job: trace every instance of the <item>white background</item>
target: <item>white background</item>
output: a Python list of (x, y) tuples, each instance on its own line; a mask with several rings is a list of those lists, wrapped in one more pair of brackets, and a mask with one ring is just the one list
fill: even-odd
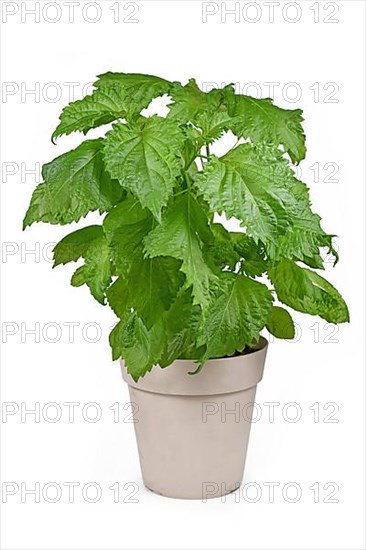
[[(137, 10), (120, 2), (119, 22), (115, 2), (90, 3), (83, 0), (75, 5), (75, 22), (69, 22), (69, 9), (65, 2), (38, 2), (39, 20), (24, 10), (34, 8), (35, 2), (2, 2), (3, 79), (2, 202), (3, 335), (2, 398), (12, 415), (2, 417), (2, 481), (20, 489), (3, 504), (1, 543), (3, 549), (126, 549), (130, 548), (271, 549), (363, 549), (364, 369), (364, 154), (364, 1), (286, 3), (276, 4), (272, 23), (268, 3), (238, 2), (239, 14), (223, 16), (221, 2), (205, 8), (200, 1), (138, 1)], [(308, 155), (302, 164), (303, 176), (311, 188), (314, 207), (323, 217), (324, 229), (337, 234), (341, 260), (334, 271), (329, 263), (327, 277), (343, 294), (350, 307), (351, 323), (335, 329), (320, 319), (294, 314), (299, 329), (296, 343), (277, 341), (270, 346), (264, 378), (256, 396), (262, 417), (253, 425), (244, 481), (248, 490), (219, 501), (179, 501), (154, 495), (142, 486), (132, 424), (128, 422), (128, 393), (117, 364), (111, 362), (108, 338), (114, 315), (91, 299), (87, 288), (74, 289), (67, 285), (74, 266), (51, 269), (49, 246), (75, 227), (33, 226), (23, 234), (20, 223), (39, 175), (25, 172), (76, 146), (83, 138), (79, 135), (61, 138), (56, 147), (49, 141), (60, 111), (69, 100), (70, 82), (75, 83), (74, 98), (83, 97), (83, 86), (107, 70), (156, 74), (168, 79), (185, 81), (194, 75), (200, 84), (238, 82), (243, 92), (247, 83), (258, 83), (247, 92), (264, 97), (271, 94), (267, 83), (273, 82), (275, 103), (286, 108), (304, 108)], [(59, 501), (51, 504), (52, 489), (36, 503), (33, 495), (21, 498), (21, 482), (27, 489), (53, 482), (63, 490)], [(84, 484), (97, 483), (103, 494), (97, 503), (86, 502), (81, 493)], [(22, 403), (30, 409), (38, 402), (42, 412), (38, 423), (33, 415), (21, 416)], [(96, 401), (103, 414), (99, 422), (89, 422), (96, 409), (82, 407)], [(302, 490), (298, 502), (289, 502), (294, 493), (283, 488), (293, 482)], [(43, 405), (56, 401), (63, 415), (57, 423), (49, 420), (57, 411)], [(78, 482), (74, 502), (70, 504), (66, 482)], [(66, 402), (77, 402), (74, 422), (69, 422)], [(120, 502), (115, 504), (111, 485), (120, 485)], [(114, 423), (112, 404), (120, 403), (119, 421)], [(272, 503), (269, 496), (268, 482), (278, 483)], [(268, 402), (276, 403), (274, 421), (270, 423)], [(80, 225), (92, 223), (98, 218), (92, 214)], [(203, 10), (216, 11), (203, 22)], [(319, 484), (319, 503), (314, 497), (314, 485)], [(338, 165), (337, 173), (330, 179), (333, 163)], [(319, 177), (314, 177), (314, 163), (319, 165)], [(76, 323), (72, 339), (68, 323)], [(297, 423), (288, 421), (300, 413)], [(129, 498), (137, 483), (136, 496)], [(26, 332), (33, 327), (39, 335)], [(335, 486), (336, 494), (327, 502)]]

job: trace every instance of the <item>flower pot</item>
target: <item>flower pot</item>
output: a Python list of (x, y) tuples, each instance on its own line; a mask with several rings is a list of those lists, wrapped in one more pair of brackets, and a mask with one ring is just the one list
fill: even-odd
[(256, 386), (262, 377), (268, 342), (262, 337), (256, 350), (247, 354), (207, 361), (200, 373), (193, 376), (188, 374), (198, 366), (191, 360), (177, 360), (170, 366), (163, 369), (156, 367), (136, 383), (127, 373), (122, 362), (122, 376), (129, 386), (130, 398), (133, 404), (135, 428), (143, 480), (146, 487), (159, 494), (171, 497), (189, 499), (204, 499), (218, 497), (231, 492), (239, 487), (242, 480), (250, 430)]

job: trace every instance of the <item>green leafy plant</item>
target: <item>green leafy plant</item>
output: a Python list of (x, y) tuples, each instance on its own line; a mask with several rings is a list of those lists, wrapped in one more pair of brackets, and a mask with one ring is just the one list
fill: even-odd
[[(204, 93), (192, 79), (185, 86), (153, 76), (137, 74), (107, 73), (99, 76), (92, 94), (65, 107), (51, 139), (77, 131), (84, 133), (103, 124), (114, 123), (103, 138), (90, 139), (42, 167), (43, 182), (34, 191), (24, 222), (24, 227), (39, 221), (61, 225), (78, 221), (94, 210), (105, 215), (101, 224), (84, 227), (64, 237), (54, 248), (54, 266), (83, 259), (70, 281), (73, 286), (87, 285), (94, 298), (102, 304), (108, 303), (119, 319), (110, 336), (114, 359), (123, 357), (128, 370), (136, 381), (155, 365), (168, 366), (178, 357), (197, 360), (199, 371), (207, 359), (249, 351), (257, 342), (264, 326), (277, 338), (294, 338), (294, 324), (289, 312), (275, 304), (275, 299), (298, 311), (319, 316), (331, 323), (347, 322), (350, 318), (347, 307), (339, 292), (313, 269), (324, 269), (322, 249), (333, 255), (335, 264), (339, 258), (332, 244), (332, 237), (322, 229), (319, 216), (312, 212), (308, 187), (296, 178), (293, 166), (304, 158), (306, 152), (301, 110), (285, 110), (274, 105), (271, 99), (258, 99), (236, 94), (232, 85)], [(166, 94), (171, 98), (168, 116), (145, 116), (142, 112), (152, 100)], [(237, 137), (237, 143), (221, 157), (212, 154), (210, 146), (228, 132)], [(215, 217), (215, 213), (240, 220), (242, 232), (230, 232)]]

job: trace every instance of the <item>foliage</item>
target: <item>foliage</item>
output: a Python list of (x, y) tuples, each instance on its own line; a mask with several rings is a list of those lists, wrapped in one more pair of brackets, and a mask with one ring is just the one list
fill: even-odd
[[(92, 94), (65, 107), (52, 139), (78, 131), (85, 134), (97, 126), (113, 123), (103, 138), (85, 140), (75, 149), (58, 157), (42, 168), (43, 182), (34, 191), (24, 222), (24, 227), (39, 221), (55, 224), (77, 222), (91, 211), (106, 213), (100, 225), (88, 226), (68, 234), (54, 248), (54, 266), (84, 259), (70, 280), (73, 286), (87, 285), (94, 298), (102, 304), (108, 303), (119, 319), (110, 336), (114, 359), (123, 357), (129, 372), (136, 381), (156, 364), (166, 368), (178, 357), (197, 360), (200, 369), (207, 359), (231, 355), (255, 345), (264, 326), (277, 338), (294, 338), (295, 330), (289, 311), (275, 304), (275, 299), (298, 311), (319, 316), (333, 323), (347, 322), (349, 318), (347, 306), (338, 291), (313, 269), (324, 269), (321, 251), (326, 249), (338, 259), (332, 245), (332, 237), (322, 229), (319, 216), (312, 212), (308, 187), (296, 178), (293, 166), (305, 157), (306, 149), (301, 110), (285, 110), (274, 105), (270, 99), (258, 99), (236, 94), (232, 85), (204, 93), (192, 79), (186, 86), (149, 75), (116, 73), (108, 73), (99, 76)], [(168, 115), (146, 117), (142, 113), (152, 100), (165, 94), (171, 97)], [(228, 131), (237, 136), (237, 144), (220, 158), (210, 152), (210, 146)], [(230, 232), (213, 218), (216, 213), (240, 220), (242, 232)]]

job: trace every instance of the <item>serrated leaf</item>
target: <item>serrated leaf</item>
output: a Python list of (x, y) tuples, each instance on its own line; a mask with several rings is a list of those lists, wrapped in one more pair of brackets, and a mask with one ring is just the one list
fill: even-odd
[(143, 239), (147, 235), (154, 225), (154, 221), (148, 210), (144, 210), (137, 199), (132, 196), (128, 196), (112, 209), (105, 218), (103, 224), (104, 231), (111, 250), (111, 257), (116, 269), (117, 274), (126, 274), (128, 270), (135, 261), (141, 258), (143, 251)]
[(169, 106), (169, 112), (168, 117), (183, 123), (190, 122), (194, 122), (198, 113), (208, 108), (208, 104), (207, 95), (199, 89), (195, 79), (190, 79), (188, 83), (184, 86), (178, 83), (173, 86), (170, 93), (173, 101)]
[(148, 331), (142, 322), (135, 313), (130, 313), (120, 320), (110, 333), (110, 342), (112, 349), (112, 353), (113, 361), (121, 357), (125, 360), (125, 366), (135, 381), (153, 367), (150, 360), (150, 344)]
[(280, 307), (276, 306), (272, 306), (272, 308), (270, 309), (266, 324), (266, 327), (271, 334), (278, 338), (285, 339), (293, 339), (295, 335), (295, 328), (294, 323), (291, 316), (288, 311)]
[(136, 381), (147, 372), (150, 371), (153, 365), (151, 355), (151, 346), (149, 332), (143, 322), (134, 312), (127, 320), (122, 336), (122, 355), (125, 362), (125, 366), (128, 372), (133, 378)]
[(192, 304), (192, 297), (190, 291), (186, 289), (180, 291), (170, 309), (162, 315), (162, 320), (163, 344), (159, 359), (159, 366), (166, 367), (172, 364), (175, 359), (198, 359), (203, 350), (195, 345), (199, 328), (201, 322), (202, 314), (200, 307)]
[(273, 104), (271, 99), (257, 99), (243, 95), (234, 95), (228, 89), (227, 98), (229, 113), (232, 118), (230, 125), (232, 132), (239, 137), (250, 138), (253, 143), (262, 142), (272, 145), (276, 147), (282, 145), (294, 163), (298, 163), (305, 158), (306, 151), (305, 142), (305, 137), (302, 125), (303, 118), (301, 109), (287, 110), (278, 107)]
[(206, 261), (213, 269), (219, 267), (220, 271), (228, 268), (232, 271), (239, 270), (246, 275), (253, 277), (262, 275), (267, 270), (267, 262), (263, 245), (257, 243), (245, 233), (241, 232), (231, 232), (225, 229), (223, 225), (219, 223), (214, 223), (210, 225), (214, 240), (204, 247)]
[(121, 358), (123, 351), (123, 336), (125, 323), (123, 318), (115, 325), (110, 333), (109, 337), (109, 341), (112, 351), (112, 357), (113, 361), (117, 360), (117, 359)]
[(194, 298), (194, 304), (200, 304), (204, 307), (208, 304), (210, 293), (210, 285), (215, 282), (216, 278), (205, 262), (201, 247), (201, 240), (210, 238), (210, 233), (207, 223), (207, 219), (205, 214), (194, 197), (188, 192), (179, 197), (170, 205), (165, 214), (162, 221), (144, 240), (146, 255), (151, 258), (159, 256), (170, 256), (182, 261), (181, 271), (186, 275), (186, 283), (187, 287), (191, 286)]
[(202, 364), (209, 358), (231, 356), (237, 351), (242, 352), (246, 346), (250, 346), (259, 339), (261, 329), (265, 326), (272, 303), (272, 295), (266, 286), (243, 275), (224, 274), (221, 281), (220, 290), (214, 295), (208, 308), (202, 330), (201, 341), (207, 344), (207, 348), (201, 360)]
[(148, 75), (120, 73), (107, 73), (99, 76), (97, 81), (94, 85), (97, 89), (90, 95), (71, 103), (64, 108), (60, 116), (60, 122), (52, 136), (53, 140), (62, 135), (67, 135), (74, 131), (80, 131), (85, 134), (91, 129), (114, 121), (118, 119), (133, 117), (149, 105), (152, 99), (169, 92), (172, 83), (160, 78)]
[(136, 73), (120, 73), (108, 72), (98, 76), (98, 80), (94, 84), (97, 89), (101, 90), (113, 88), (119, 95), (123, 96), (130, 111), (136, 113), (147, 107), (151, 101), (155, 98), (163, 95), (169, 93), (174, 83), (162, 78), (152, 75)]
[(265, 248), (260, 243), (256, 243), (255, 240), (244, 233), (238, 232), (231, 232), (230, 236), (235, 252), (239, 255), (242, 262), (241, 271), (246, 275), (252, 277), (261, 276), (267, 269), (267, 260)]
[(301, 261), (310, 267), (320, 269), (324, 269), (323, 260), (318, 249), (321, 247), (331, 248), (331, 236), (327, 235), (321, 228), (319, 224), (311, 229), (308, 224), (306, 230), (302, 225), (302, 220), (298, 220), (288, 231), (287, 235), (279, 237), (278, 247), (274, 254), (274, 259), (279, 259), (283, 257), (297, 261)]
[(63, 135), (68, 135), (75, 131), (79, 131), (86, 134), (89, 130), (125, 117), (126, 113), (126, 104), (118, 91), (111, 87), (94, 91), (93, 94), (71, 103), (64, 108), (60, 116), (60, 122), (52, 135), (52, 141)]
[(32, 196), (30, 205), (24, 219), (23, 227), (39, 221), (62, 225), (77, 221), (92, 211), (98, 210), (102, 213), (108, 210), (121, 199), (122, 188), (105, 170), (102, 155), (102, 139), (85, 141), (75, 149), (56, 158), (50, 163), (43, 166), (42, 173), (44, 182), (37, 186)]
[(332, 242), (332, 236), (325, 233), (321, 227), (320, 223), (321, 219), (318, 215), (312, 212), (309, 196), (309, 191), (306, 185), (297, 180), (292, 185), (291, 190), (297, 202), (296, 212), (292, 218), (291, 225), (288, 229), (285, 234), (280, 236), (278, 240), (278, 246), (274, 247), (270, 244), (267, 248), (270, 257), (274, 260), (278, 260), (284, 257), (289, 259), (301, 261), (313, 268), (323, 269), (324, 267), (322, 258), (319, 251), (320, 247), (327, 247), (331, 253), (333, 251)]
[(169, 309), (177, 295), (179, 288), (184, 284), (184, 275), (180, 272), (181, 262), (173, 258), (167, 257), (156, 257), (154, 258), (142, 258), (134, 263), (128, 275), (128, 280), (130, 299), (130, 303), (139, 316), (147, 327), (149, 329), (160, 320), (163, 313)]
[(109, 249), (107, 241), (104, 236), (92, 241), (83, 255), (85, 260), (84, 264), (76, 270), (71, 280), (72, 286), (80, 286), (83, 284), (87, 284), (93, 297), (104, 306), (105, 300), (105, 293), (111, 282), (111, 278), (112, 274), (109, 255)]
[[(191, 294), (188, 290), (182, 290), (178, 294), (170, 309), (162, 314), (161, 319), (149, 330), (135, 312), (117, 308), (115, 313), (122, 314), (121, 319), (111, 332), (110, 339), (114, 360), (120, 357), (124, 358), (128, 372), (137, 380), (152, 368), (153, 364), (158, 364), (162, 367), (166, 367), (172, 364), (176, 358), (197, 358), (202, 349), (195, 347), (196, 338), (201, 318), (201, 309), (197, 306), (193, 306)], [(117, 296), (123, 285), (116, 281), (108, 291), (109, 296), (114, 286), (113, 293)]]
[(229, 267), (230, 269), (234, 270), (241, 257), (236, 250), (231, 235), (233, 234), (226, 230), (221, 223), (212, 223), (210, 226), (213, 238), (209, 243), (205, 243), (204, 250), (205, 261), (208, 263), (213, 271), (218, 269), (220, 273), (225, 268)]
[(340, 294), (331, 284), (318, 274), (306, 268), (302, 268), (295, 263), (287, 259), (283, 259), (274, 266), (269, 272), (269, 276), (275, 288), (279, 300), (296, 310), (313, 315), (318, 315), (331, 323), (339, 323), (349, 321), (349, 314), (347, 306)]
[(176, 85), (172, 87), (171, 94), (174, 102), (170, 107), (169, 117), (173, 118), (182, 122), (192, 122), (202, 129), (205, 141), (209, 143), (220, 137), (223, 131), (230, 130), (239, 137), (250, 138), (253, 143), (263, 142), (277, 147), (281, 144), (289, 154), (292, 161), (298, 163), (304, 158), (306, 153), (305, 138), (302, 126), (303, 117), (301, 109), (291, 110), (282, 109), (272, 104), (272, 99), (257, 99), (242, 95), (235, 95), (233, 86), (229, 85), (222, 89), (214, 89), (207, 93), (201, 91), (193, 78), (186, 86)]
[(141, 255), (131, 267), (127, 274), (118, 278), (107, 291), (108, 302), (115, 313), (120, 317), (129, 309), (133, 309), (142, 320), (148, 329), (161, 320), (163, 313), (168, 310), (176, 298), (178, 292), (184, 281), (184, 277), (180, 270), (180, 261), (167, 257), (145, 258)]
[(120, 357), (124, 358), (126, 368), (128, 372), (136, 382), (150, 370), (156, 362), (156, 356), (159, 354), (161, 345), (161, 333), (153, 328), (150, 332), (146, 327), (140, 318), (134, 313), (128, 314), (115, 326), (110, 335), (110, 342), (112, 349), (112, 356), (115, 361)]
[(79, 266), (73, 274), (71, 280), (71, 285), (75, 287), (79, 287), (85, 284), (86, 283), (84, 266)]
[(174, 102), (169, 105), (170, 111), (167, 118), (184, 123), (190, 122), (202, 130), (203, 142), (210, 143), (219, 138), (230, 123), (231, 119), (225, 103), (225, 98), (226, 88), (222, 89), (214, 89), (206, 93), (200, 90), (195, 80), (191, 78), (186, 86), (182, 86), (176, 83), (172, 88), (170, 94)]
[(161, 218), (161, 210), (167, 203), (169, 198), (172, 194), (177, 179), (181, 172), (183, 161), (177, 153), (185, 141), (185, 137), (176, 124), (165, 119), (154, 116), (137, 126), (132, 127), (121, 124), (115, 124), (112, 130), (106, 134), (106, 140), (104, 151), (106, 166), (112, 177), (118, 179), (120, 184), (138, 198), (143, 208), (147, 207), (159, 222)]
[(225, 213), (228, 218), (233, 216), (239, 219), (250, 235), (257, 241), (277, 243), (278, 236), (284, 233), (291, 224), (291, 215), (296, 209), (296, 201), (290, 189), (294, 175), (288, 170), (282, 169), (280, 173), (276, 172), (280, 163), (280, 153), (266, 149), (261, 150), (248, 143), (239, 146), (235, 149), (219, 159), (214, 157), (206, 164), (203, 173), (197, 178), (196, 183), (198, 189), (210, 206), (212, 212)]
[(121, 319), (126, 315), (129, 310), (129, 291), (128, 282), (126, 278), (119, 276), (107, 290), (106, 293), (108, 303), (116, 315)]
[(60, 264), (65, 264), (72, 261), (77, 261), (80, 257), (84, 257), (91, 243), (103, 237), (103, 230), (102, 226), (94, 225), (93, 226), (89, 226), (73, 232), (64, 237), (55, 247), (53, 250), (54, 267)]

